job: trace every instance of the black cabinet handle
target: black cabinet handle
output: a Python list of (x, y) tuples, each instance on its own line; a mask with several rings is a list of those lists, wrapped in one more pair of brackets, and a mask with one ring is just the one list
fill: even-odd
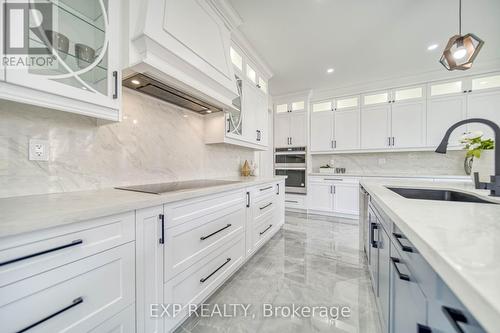
[(247, 200), (247, 202), (246, 207), (249, 208), (250, 206), (250, 192), (246, 192)]
[(77, 297), (79, 298), (74, 299), (71, 304), (56, 312), (22, 329), (16, 332), (17, 333), (25, 332), (48, 320), (84, 302), (82, 297)]
[(262, 210), (272, 205), (274, 203), (271, 202), (266, 205), (259, 208), (261, 210)]
[(227, 258), (225, 263), (224, 263), (221, 265), (215, 270), (210, 274), (207, 277), (200, 279), (200, 282), (203, 283), (206, 281), (221, 269), (228, 263), (231, 261), (231, 258)]
[(161, 225), (161, 236), (159, 240), (159, 244), (164, 244), (164, 214), (161, 214), (160, 213), (159, 218)]
[(229, 116), (228, 115), (227, 122), (227, 133), (230, 133), (230, 124), (231, 124)]
[(374, 240), (374, 230), (377, 229), (378, 229), (378, 225), (376, 223), (372, 222), (370, 224), (370, 240), (371, 246), (374, 248), (378, 248), (377, 241)]
[(206, 236), (204, 236), (200, 237), (200, 240), (204, 240), (224, 230), (232, 226), (232, 224), (227, 224), (226, 226)]
[(463, 329), (459, 326), (459, 322), (460, 323), (468, 324), (468, 321), (466, 317), (463, 313), (462, 311), (444, 306), (442, 306), (442, 309), (446, 317), (455, 330), (459, 333), (465, 333)]
[(391, 260), (393, 264), (397, 274), (398, 274), (399, 279), (406, 281), (410, 281), (410, 276), (406, 274), (402, 273), (401, 272), (399, 269), (398, 264), (400, 264), (400, 260), (396, 258), (392, 257), (391, 256)]
[(260, 235), (262, 235), (268, 231), (273, 225), (271, 223), (264, 231), (260, 232)]
[(432, 331), (430, 327), (424, 325), (418, 324), (417, 325), (417, 333), (432, 333)]
[(396, 241), (401, 248), (403, 252), (409, 252), (413, 253), (414, 251), (414, 250), (411, 246), (405, 245), (401, 243), (401, 239), (405, 239), (406, 238), (402, 235), (398, 233), (393, 233), (394, 238), (395, 236)]
[(63, 245), (53, 248), (45, 250), (35, 253), (20, 257), (2, 262), (0, 262), (0, 266), (8, 265), (13, 263), (31, 258), (42, 255), (60, 250), (78, 245), (82, 244), (84, 240), (80, 239), (77, 239), (68, 244)]
[(278, 182), (277, 187), (277, 193), (275, 194), (279, 195), (280, 193), (280, 185)]
[(114, 90), (113, 99), (117, 99), (118, 97), (118, 73), (117, 71), (113, 71), (114, 85)]
[(269, 187), (261, 188), (260, 191), (264, 191), (267, 190), (272, 189), (272, 186), (267, 186)]

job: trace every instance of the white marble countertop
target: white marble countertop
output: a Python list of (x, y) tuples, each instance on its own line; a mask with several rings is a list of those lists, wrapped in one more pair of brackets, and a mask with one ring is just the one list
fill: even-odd
[(500, 205), (407, 199), (387, 189), (385, 185), (395, 185), (400, 187), (431, 188), (458, 190), (481, 196), (483, 199), (500, 202), (500, 198), (488, 197), (489, 191), (473, 189), (472, 184), (452, 182), (429, 183), (391, 180), (361, 180), (362, 185), (419, 251), (425, 259), (488, 332), (497, 332), (500, 321)]
[(134, 210), (192, 198), (230, 190), (234, 190), (274, 181), (284, 180), (287, 176), (276, 176), (274, 177), (254, 177), (220, 178), (226, 180), (236, 180), (240, 182), (216, 186), (170, 192), (160, 195), (113, 189), (108, 189), (25, 196), (0, 199), (0, 238), (13, 235), (87, 220)]
[(334, 176), (339, 177), (343, 177), (366, 178), (364, 177), (373, 178), (412, 178), (435, 179), (448, 179), (469, 181), (473, 182), (471, 176), (463, 175), (434, 175), (416, 174), (394, 173), (383, 174), (371, 173), (347, 173), (343, 174), (335, 173), (325, 173), (313, 172), (307, 174), (310, 176), (327, 176), (329, 177)]

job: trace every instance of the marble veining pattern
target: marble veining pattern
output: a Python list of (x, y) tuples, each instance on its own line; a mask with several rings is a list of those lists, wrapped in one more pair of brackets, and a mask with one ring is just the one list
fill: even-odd
[(408, 175), (452, 175), (454, 176), (465, 175), (463, 165), (465, 156), (465, 152), (460, 150), (456, 151), (451, 150), (445, 155), (441, 154), (437, 154), (431, 151), (409, 152), (371, 153), (347, 154), (325, 155), (314, 155), (311, 157), (312, 161), (312, 172), (318, 172), (320, 167), (329, 163), (333, 158), (335, 167), (342, 167), (346, 168), (348, 173), (371, 175), (388, 175), (392, 174), (401, 176)]
[[(244, 333), (263, 332), (324, 332), (379, 333), (378, 316), (366, 264), (358, 245), (358, 229), (357, 225), (308, 218), (303, 215), (287, 214), (285, 226), (266, 244), (233, 276), (214, 294), (205, 302), (211, 304), (243, 303), (251, 305), (252, 312), (256, 314), (255, 318), (251, 317), (237, 316), (233, 318), (202, 318), (193, 316), (187, 320), (177, 329), (176, 333), (213, 332), (240, 332)], [(329, 306), (348, 306), (351, 310), (351, 317), (332, 321), (320, 316), (309, 318), (263, 318), (262, 303), (270, 303), (274, 305)]]
[[(227, 145), (205, 145), (204, 140), (204, 122), (203, 117), (156, 99), (124, 89), (123, 100), (123, 121), (118, 123), (104, 123), (93, 118), (6, 101), (0, 101), (0, 197), (86, 190), (145, 183), (164, 182), (182, 180), (238, 176), (241, 161), (254, 159), (254, 152), (248, 149)], [(46, 162), (28, 161), (28, 143), (30, 138), (50, 140), (50, 160)]]

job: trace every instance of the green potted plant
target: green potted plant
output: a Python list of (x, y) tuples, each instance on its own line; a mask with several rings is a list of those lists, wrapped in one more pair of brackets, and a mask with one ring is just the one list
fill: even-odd
[(469, 171), (473, 176), (475, 172), (479, 172), (480, 181), (485, 182), (490, 182), (490, 176), (494, 174), (494, 153), (495, 143), (491, 138), (483, 139), (484, 135), (482, 131), (473, 131), (475, 132), (470, 132), (463, 135), (461, 141), (466, 151), (466, 157), (465, 164), (466, 172)]

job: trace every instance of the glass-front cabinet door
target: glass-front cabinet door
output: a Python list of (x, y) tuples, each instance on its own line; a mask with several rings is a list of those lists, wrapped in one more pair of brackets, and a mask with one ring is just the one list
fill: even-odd
[(16, 9), (16, 0), (8, 0), (5, 14), (9, 28), (25, 29), (28, 19), (30, 27), (24, 40), (28, 47), (29, 56), (40, 61), (22, 66), (11, 66), (6, 68), (6, 81), (11, 83), (83, 102), (94, 104), (101, 107), (116, 109), (118, 114), (120, 89), (119, 30), (120, 0), (35, 0), (25, 15), (14, 15), (10, 13)]
[(226, 130), (227, 136), (241, 138), (242, 136), (243, 117), (242, 114), (242, 104), (243, 82), (239, 76), (235, 75), (236, 83), (239, 96), (232, 101), (233, 108), (228, 110), (226, 113), (226, 119), (227, 123), (226, 126)]

